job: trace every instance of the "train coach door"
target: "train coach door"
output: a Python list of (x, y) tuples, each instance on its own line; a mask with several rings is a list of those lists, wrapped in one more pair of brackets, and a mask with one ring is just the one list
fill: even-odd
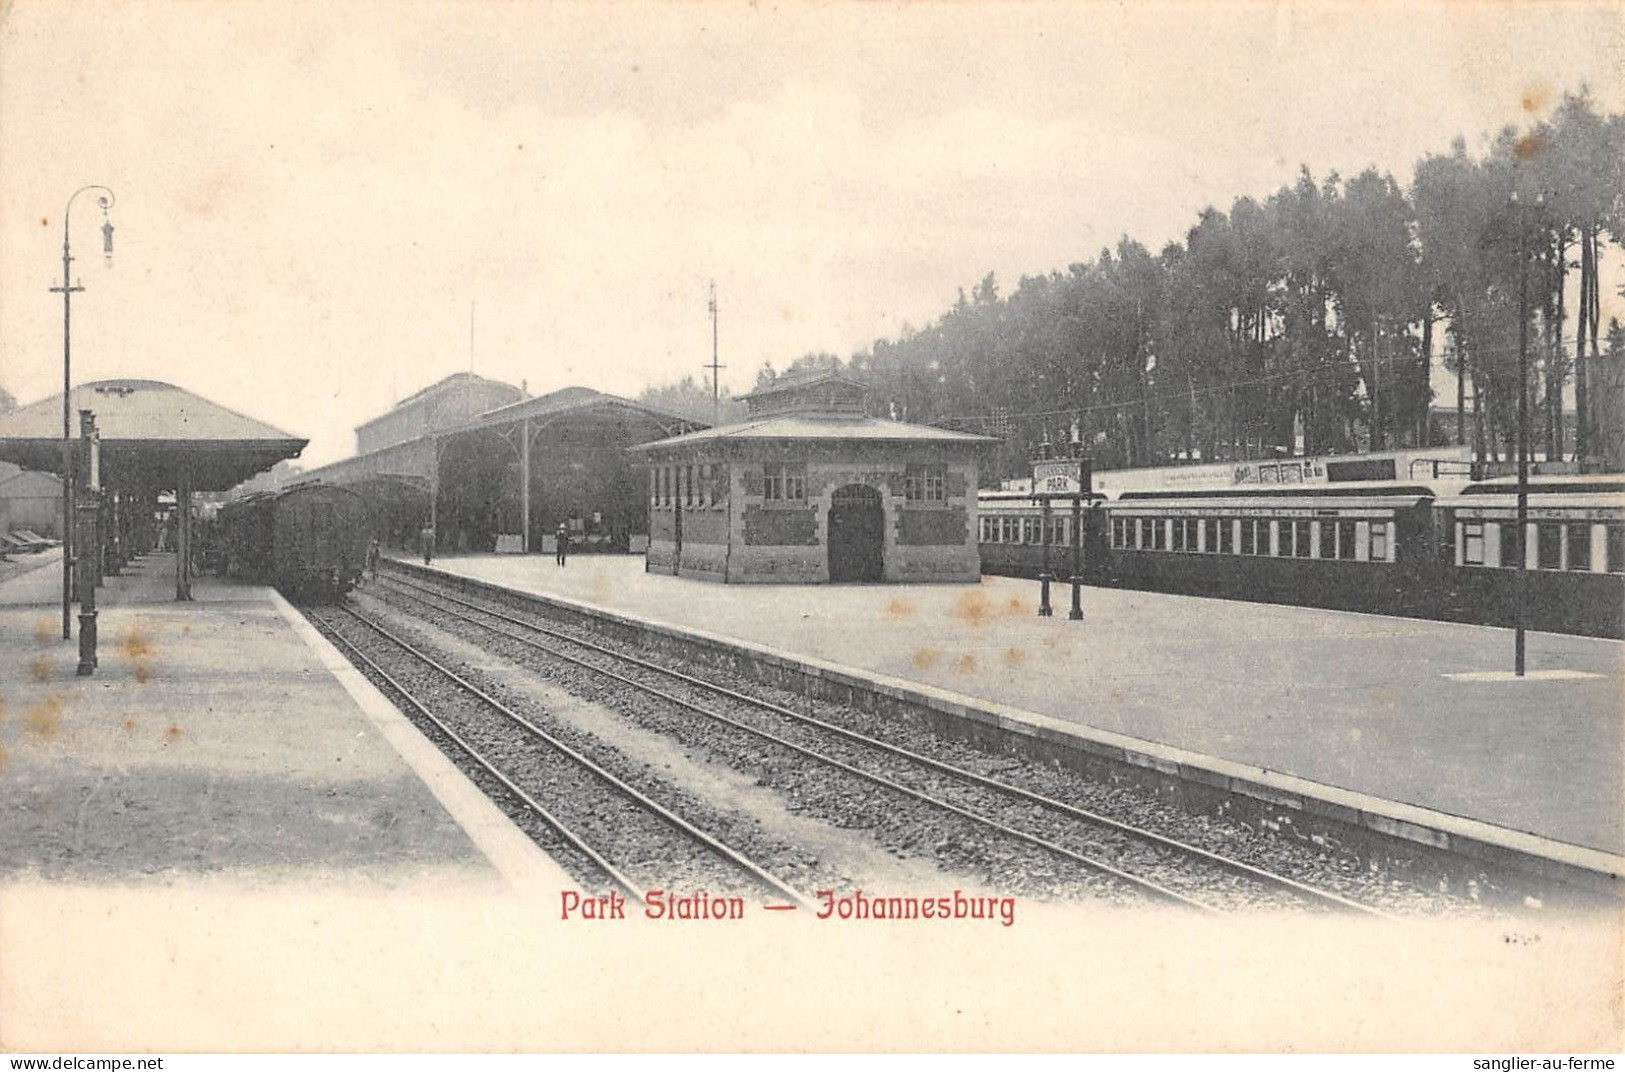
[(880, 582), (883, 578), (884, 508), (879, 490), (856, 484), (843, 486), (834, 492), (828, 516), (827, 537), (829, 576), (830, 582)]

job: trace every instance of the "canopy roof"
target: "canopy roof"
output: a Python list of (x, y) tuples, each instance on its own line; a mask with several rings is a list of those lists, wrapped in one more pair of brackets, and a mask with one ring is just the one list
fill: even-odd
[[(194, 491), (223, 491), (284, 459), (297, 457), (309, 442), (165, 382), (140, 379), (117, 379), (75, 386), (70, 397), (71, 435), (79, 437), (79, 410), (93, 410), (99, 435), (103, 481), (128, 487), (175, 488), (183, 470), (190, 473)], [(0, 458), (33, 469), (60, 472), (62, 464), (62, 396), (53, 396), (0, 417)]]

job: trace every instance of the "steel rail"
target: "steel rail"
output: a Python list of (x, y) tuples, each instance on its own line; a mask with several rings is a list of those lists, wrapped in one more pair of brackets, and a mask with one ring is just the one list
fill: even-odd
[(736, 690), (530, 622), (507, 615), (393, 576), (390, 581), (427, 592), (512, 623), (623, 660), (743, 704), (830, 732), (850, 741), (906, 759), (949, 776), (1080, 820), (1107, 828), (1185, 856), (1200, 859), (1216, 867), (1338, 910), (1353, 912), (1379, 918), (1392, 918), (1389, 913), (1338, 894), (1203, 848), (936, 759)]
[[(318, 618), (327, 633), (343, 647), (354, 660), (358, 660), (382, 679), (421, 714), (432, 722), (470, 758), (496, 779), (529, 809), (608, 876), (613, 884), (639, 903), (644, 901), (633, 881), (588, 844), (585, 839), (505, 775), (443, 720), (432, 712), (399, 681), (323, 618)], [(352, 616), (361, 617), (345, 607)]]
[[(518, 635), (459, 615), (466, 621), (544, 653), (582, 667), (710, 719), (732, 727), (928, 805), (955, 814), (975, 824), (1039, 848), (1113, 878), (1155, 898), (1211, 914), (1220, 909), (1114, 865), (957, 805), (789, 740), (764, 729), (754, 727), (647, 684)], [(465, 605), (472, 609), (649, 669), (686, 679), (686, 675), (537, 626), (433, 591), (429, 593)], [(733, 693), (747, 703), (774, 709), (774, 705)], [(790, 711), (789, 715), (821, 725), (828, 725)], [(435, 609), (446, 610), (408, 593), (403, 593)], [(696, 681), (700, 685), (727, 694), (729, 690)]]
[(439, 672), (458, 686), (597, 776), (621, 794), (634, 800), (663, 820), (777, 893), (805, 908), (813, 907), (810, 899), (739, 852), (693, 824), (505, 705), (429, 655), (368, 617), (347, 606), (346, 612)]

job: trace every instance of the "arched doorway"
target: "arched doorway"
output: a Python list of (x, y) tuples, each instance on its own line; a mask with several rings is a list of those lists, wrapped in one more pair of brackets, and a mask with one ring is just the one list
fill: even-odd
[(880, 582), (883, 578), (884, 509), (880, 492), (872, 487), (853, 484), (841, 487), (834, 492), (828, 515), (827, 535), (829, 575), (830, 582)]

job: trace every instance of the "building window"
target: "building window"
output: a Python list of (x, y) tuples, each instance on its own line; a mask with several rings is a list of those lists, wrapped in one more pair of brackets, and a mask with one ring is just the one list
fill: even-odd
[(1370, 525), (1370, 549), (1369, 560), (1374, 561), (1386, 561), (1388, 556), (1389, 542), (1389, 527), (1387, 522), (1380, 522), (1372, 521)]
[(1556, 570), (1561, 568), (1561, 538), (1562, 525), (1557, 523), (1541, 523), (1536, 526), (1537, 530), (1537, 568), (1545, 570)]
[(711, 466), (703, 463), (698, 466), (697, 471), (696, 505), (703, 507), (709, 504), (711, 491)]
[(1480, 522), (1463, 522), (1462, 530), (1463, 565), (1480, 566), (1485, 565), (1485, 553), (1484, 524)]
[(659, 502), (659, 467), (651, 467), (649, 474), (649, 498), (651, 506), (658, 506)]
[(682, 484), (683, 504), (690, 507), (694, 505), (694, 466), (687, 465), (682, 468)]
[(803, 501), (806, 496), (806, 470), (803, 464), (778, 464), (766, 466), (764, 470), (764, 499), (768, 501)]
[(905, 470), (904, 482), (905, 500), (912, 502), (946, 502), (946, 467), (938, 465), (908, 465)]
[(1591, 524), (1586, 521), (1569, 526), (1568, 555), (1568, 570), (1591, 571)]

